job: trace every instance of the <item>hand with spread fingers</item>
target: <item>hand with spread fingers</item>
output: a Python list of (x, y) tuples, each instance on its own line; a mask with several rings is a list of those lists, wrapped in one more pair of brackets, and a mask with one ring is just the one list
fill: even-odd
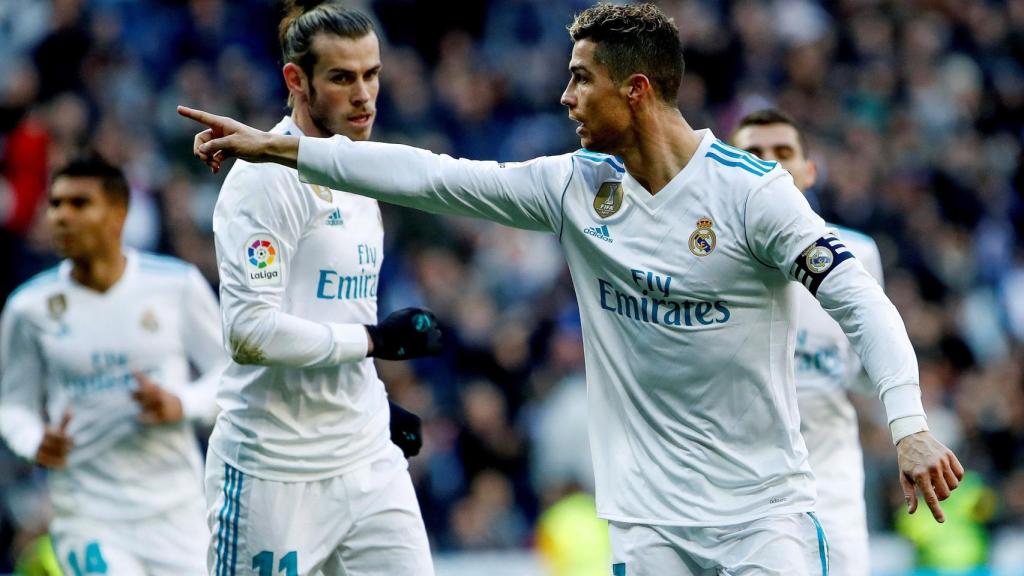
[(260, 131), (228, 117), (216, 115), (178, 105), (177, 110), (180, 115), (206, 125), (207, 129), (197, 134), (194, 139), (193, 154), (208, 165), (214, 173), (219, 172), (222, 162), (229, 157), (235, 157), (251, 162), (275, 162), (294, 168), (297, 164), (299, 141), (298, 137)]
[(136, 372), (135, 376), (139, 385), (132, 395), (133, 399), (138, 403), (140, 408), (139, 421), (147, 425), (156, 425), (180, 422), (184, 416), (183, 407), (180, 399), (175, 395), (160, 386), (142, 372)]
[(63, 469), (67, 463), (67, 455), (74, 446), (74, 442), (68, 434), (68, 428), (71, 418), (71, 411), (66, 409), (58, 426), (47, 426), (44, 431), (44, 435), (36, 454), (35, 462), (40, 465), (52, 469)]
[(897, 444), (897, 451), (901, 485), (909, 513), (913, 514), (917, 510), (918, 498), (916, 490), (920, 491), (934, 518), (939, 522), (944, 522), (945, 518), (939, 502), (947, 499), (963, 478), (964, 469), (952, 451), (938, 441), (927, 430), (904, 437)]

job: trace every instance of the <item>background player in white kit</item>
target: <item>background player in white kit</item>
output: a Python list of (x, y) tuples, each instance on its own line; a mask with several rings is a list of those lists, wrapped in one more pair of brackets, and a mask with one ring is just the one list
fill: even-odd
[[(15, 453), (50, 469), (48, 480), (55, 513), (50, 529), (63, 572), (70, 576), (93, 574), (178, 576), (203, 573), (208, 532), (204, 519), (200, 452), (193, 429), (193, 419), (212, 422), (216, 410), (215, 393), (218, 376), (227, 359), (222, 346), (216, 299), (196, 267), (175, 259), (122, 248), (121, 235), (129, 200), (128, 186), (119, 169), (94, 156), (73, 161), (54, 176), (46, 216), (59, 251), (68, 259), (28, 281), (11, 296), (4, 309), (0, 337), (0, 433)], [(202, 373), (201, 379), (190, 381), (190, 362)]]
[(404, 146), (266, 134), (227, 118), (185, 108), (178, 111), (210, 127), (196, 137), (194, 153), (216, 170), (229, 155), (298, 167), (304, 181), (341, 187), (382, 200), (431, 211), (476, 216), (519, 227), (557, 233), (566, 255), (581, 309), (587, 370), (590, 427), (599, 514), (610, 521), (614, 575), (714, 574), (819, 574), (827, 571), (825, 540), (813, 516), (814, 488), (799, 425), (792, 375), (793, 349), (790, 280), (799, 279), (840, 322), (853, 341), (886, 406), (901, 469), (921, 489), (936, 518), (943, 518), (938, 501), (947, 497), (963, 473), (954, 455), (927, 432), (913, 351), (898, 314), (874, 280), (810, 209), (785, 170), (725, 145), (707, 130), (692, 130), (674, 105), (682, 71), (682, 53), (676, 26), (653, 5), (600, 5), (582, 12), (569, 30), (575, 43), (570, 64), (571, 80), (562, 97), (585, 148), (573, 154), (514, 163), (460, 161)]
[[(808, 449), (809, 462), (815, 474), (817, 493), (816, 511), (828, 536), (830, 571), (833, 576), (866, 576), (870, 569), (867, 522), (865, 510), (863, 460), (855, 410), (847, 395), (848, 391), (855, 390), (864, 382), (860, 361), (841, 328), (807, 291), (794, 284), (796, 307), (796, 346), (795, 379), (800, 416), (801, 431)], [(762, 110), (747, 115), (739, 121), (731, 139), (734, 145), (768, 161), (777, 161), (792, 175), (797, 188), (804, 192), (815, 184), (817, 172), (814, 162), (807, 155), (806, 139), (789, 116), (777, 110)], [(837, 227), (837, 235), (876, 280), (882, 285), (882, 266), (877, 244), (867, 236), (852, 230)]]
[[(434, 574), (425, 530), (404, 455), (390, 440), (388, 400), (370, 356), (392, 359), (412, 358), (440, 350), (440, 332), (431, 313), (413, 308), (396, 312), (377, 325), (377, 280), (383, 257), (383, 230), (377, 201), (301, 182), (295, 169), (238, 161), (226, 179), (214, 213), (214, 231), (221, 282), (222, 319), (233, 361), (225, 372), (218, 396), (221, 411), (211, 437), (207, 465), (207, 495), (212, 535), (207, 568), (215, 576), (244, 572), (262, 576), (303, 574), (428, 576)], [(368, 16), (334, 3), (296, 2), (280, 25), (284, 77), (293, 111), (273, 129), (274, 133), (325, 137), (340, 133), (359, 141), (369, 138), (373, 125), (381, 59), (378, 40)]]

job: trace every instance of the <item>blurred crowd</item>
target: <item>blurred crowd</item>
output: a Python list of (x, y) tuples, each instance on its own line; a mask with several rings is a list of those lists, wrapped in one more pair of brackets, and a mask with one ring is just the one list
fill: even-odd
[[(658, 4), (675, 18), (685, 42), (687, 69), (677, 103), (690, 124), (726, 138), (740, 115), (775, 105), (802, 123), (821, 176), (810, 200), (827, 220), (867, 232), (878, 241), (885, 264), (888, 292), (902, 314), (919, 355), (923, 393), (931, 427), (972, 473), (969, 489), (956, 492), (944, 533), (899, 513), (902, 504), (891, 443), (878, 400), (861, 399), (869, 520), (874, 532), (897, 532), (914, 544), (921, 565), (966, 567), (991, 561), (994, 539), (1024, 538), (1024, 49), (1024, 0), (665, 0)], [(287, 113), (276, 35), (279, 6), (271, 0), (2, 0), (0, 15), (0, 301), (19, 283), (55, 261), (41, 217), (50, 172), (81, 147), (90, 146), (124, 167), (133, 188), (126, 242), (192, 261), (217, 285), (210, 218), (223, 175), (213, 176), (190, 153), (195, 126), (174, 114), (175, 103), (201, 108), (268, 129)], [(380, 374), (393, 398), (424, 417), (425, 451), (410, 463), (429, 532), (438, 551), (531, 547), (538, 517), (556, 501), (593, 487), (585, 432), (586, 398), (579, 317), (571, 283), (554, 238), (470, 220), (434, 217), (384, 205), (386, 241), (380, 292), (381, 313), (410, 305), (430, 306), (445, 323), (448, 345), (443, 356), (409, 363), (379, 363)], [(517, 160), (574, 150), (579, 144), (559, 100), (571, 46), (564, 27), (590, 0), (364, 0), (351, 2), (377, 18), (385, 45), (375, 138), (475, 159)], [(46, 497), (38, 491), (40, 473), (7, 455), (0, 457), (0, 573), (10, 569), (10, 554), (46, 517)]]

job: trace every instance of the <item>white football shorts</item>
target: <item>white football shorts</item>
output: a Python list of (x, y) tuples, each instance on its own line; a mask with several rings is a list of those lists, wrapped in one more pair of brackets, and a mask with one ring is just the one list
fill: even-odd
[(207, 518), (211, 533), (207, 557), (208, 573), (212, 576), (299, 576), (314, 575), (335, 576), (434, 576), (425, 528), (405, 459), (398, 447), (390, 444), (387, 451), (365, 466), (344, 475), (311, 482), (279, 482), (255, 478), (228, 465), (212, 450), (208, 451), (206, 475)]
[(113, 576), (176, 576), (205, 574), (206, 551), (209, 540), (209, 531), (204, 519), (204, 504), (198, 499), (157, 517), (139, 520), (109, 521), (74, 517), (54, 519), (50, 528), (55, 550), (65, 576), (87, 576), (105, 574)]
[(741, 576), (828, 576), (828, 544), (820, 524), (812, 513), (771, 516), (736, 525), (717, 527), (685, 527), (632, 524), (610, 521), (609, 527), (612, 550), (612, 576)]

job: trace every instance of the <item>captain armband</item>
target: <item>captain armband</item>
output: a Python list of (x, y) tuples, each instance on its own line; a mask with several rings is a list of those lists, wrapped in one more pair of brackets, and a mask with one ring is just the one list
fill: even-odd
[(795, 280), (802, 283), (815, 297), (821, 282), (843, 261), (854, 258), (853, 254), (834, 234), (829, 234), (819, 239), (799, 256), (790, 270), (790, 276)]

